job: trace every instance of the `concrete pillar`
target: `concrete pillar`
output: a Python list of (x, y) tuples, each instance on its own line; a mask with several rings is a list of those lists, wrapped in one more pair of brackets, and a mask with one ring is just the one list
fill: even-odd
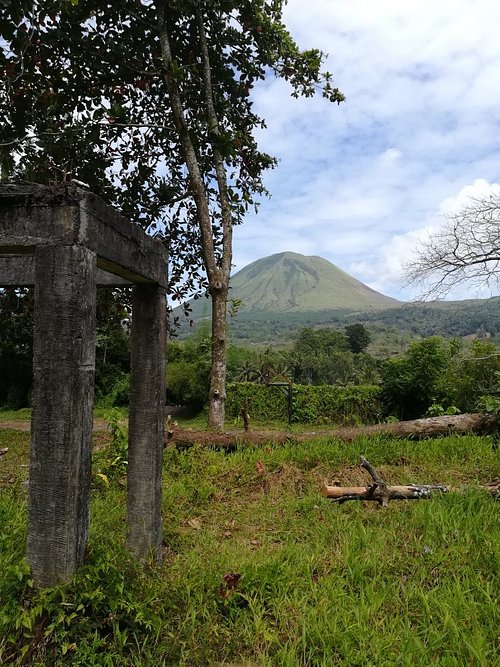
[(29, 486), (29, 511), (27, 555), (37, 586), (50, 586), (69, 580), (83, 560), (88, 533), (89, 517), (95, 346), (96, 254), (81, 246), (37, 246), (35, 254), (35, 313), (33, 374), (34, 379)]
[(158, 562), (161, 558), (162, 534), (161, 515), (161, 478), (165, 393), (164, 389), (165, 331), (166, 305), (164, 288), (151, 284), (138, 284), (133, 287), (131, 342), (131, 387), (129, 421), (127, 512), (128, 545), (131, 552), (140, 558), (151, 556)]

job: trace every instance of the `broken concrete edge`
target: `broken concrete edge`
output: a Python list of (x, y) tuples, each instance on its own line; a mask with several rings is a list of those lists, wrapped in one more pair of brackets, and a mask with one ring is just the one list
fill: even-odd
[[(168, 253), (161, 241), (148, 235), (140, 225), (131, 223), (97, 196), (73, 185), (45, 186), (40, 184), (3, 182), (0, 186), (0, 208), (12, 210), (11, 219), (5, 219), (0, 254), (30, 254), (38, 245), (80, 245), (96, 252), (98, 257), (98, 267), (131, 282), (153, 282), (166, 288)], [(47, 218), (45, 211), (51, 208), (61, 208), (61, 216)]]

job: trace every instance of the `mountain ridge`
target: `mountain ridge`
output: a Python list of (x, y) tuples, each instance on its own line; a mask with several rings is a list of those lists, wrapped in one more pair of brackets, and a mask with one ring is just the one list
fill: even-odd
[[(305, 326), (342, 328), (357, 321), (369, 326), (372, 332), (379, 331), (379, 337), (387, 337), (389, 332), (398, 332), (408, 338), (433, 335), (458, 336), (473, 336), (485, 331), (494, 337), (500, 330), (500, 296), (487, 299), (471, 299), (453, 302), (444, 301), (417, 303), (401, 302), (376, 292), (326, 260), (318, 256), (306, 257), (297, 253), (283, 252), (260, 259), (246, 266), (232, 277), (229, 301), (231, 339), (246, 344), (266, 343), (272, 345), (285, 343)], [(199, 325), (210, 320), (211, 304), (209, 299), (199, 298), (190, 302), (191, 312), (186, 318), (182, 308), (174, 309), (174, 316), (178, 316), (179, 332), (180, 337), (188, 335)]]
[[(229, 299), (240, 301), (239, 312), (297, 313), (307, 311), (324, 311), (335, 310), (366, 311), (400, 306), (402, 302), (377, 292), (327, 260), (318, 256), (307, 256), (289, 251), (285, 251), (262, 258), (251, 263), (236, 273), (231, 277)], [(198, 301), (190, 301), (193, 317), (204, 317), (210, 315), (209, 304)]]

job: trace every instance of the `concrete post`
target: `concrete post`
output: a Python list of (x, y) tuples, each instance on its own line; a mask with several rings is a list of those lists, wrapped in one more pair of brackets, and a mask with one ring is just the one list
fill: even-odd
[(137, 556), (144, 559), (151, 555), (157, 562), (161, 560), (162, 533), (161, 516), (161, 477), (165, 394), (164, 390), (165, 336), (166, 304), (164, 287), (153, 284), (139, 284), (134, 286), (131, 337), (131, 387), (129, 421), (127, 516), (129, 549)]
[(88, 533), (90, 492), (93, 399), (95, 356), (95, 312), (96, 254), (82, 246), (37, 246), (35, 253), (35, 292), (34, 379), (29, 486), (29, 511), (27, 555), (37, 586), (51, 586), (69, 580), (83, 560)]

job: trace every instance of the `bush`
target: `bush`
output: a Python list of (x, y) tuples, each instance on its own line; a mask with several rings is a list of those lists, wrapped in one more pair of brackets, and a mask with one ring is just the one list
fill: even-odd
[(167, 400), (173, 404), (191, 406), (197, 410), (201, 410), (207, 402), (209, 385), (209, 377), (210, 367), (206, 364), (202, 362), (198, 363), (191, 363), (185, 360), (171, 362), (167, 363), (166, 376), (166, 380)]
[[(348, 424), (373, 423), (379, 420), (381, 411), (380, 396), (380, 388), (375, 386), (360, 386), (346, 387), (326, 385), (319, 386), (301, 385), (292, 385), (292, 420), (297, 423), (321, 423)], [(226, 413), (228, 417), (238, 417), (244, 400), (248, 398), (249, 412), (254, 419), (264, 421), (284, 421), (288, 419), (287, 397), (278, 387), (245, 382), (229, 384), (227, 388)]]
[(495, 395), (500, 369), (500, 358), (496, 346), (490, 341), (475, 340), (470, 348), (463, 357), (457, 358), (454, 365), (450, 370), (450, 383), (453, 388), (453, 398), (456, 405), (464, 412), (473, 411), (481, 407), (480, 398), (484, 396)]
[(397, 359), (390, 359), (385, 362), (382, 369), (382, 396), (386, 414), (395, 414), (401, 419), (412, 419), (422, 417), (433, 403), (449, 405), (450, 401), (450, 389), (446, 381), (446, 372), (448, 367), (450, 355), (449, 347), (441, 337), (431, 337), (412, 344), (403, 358)]
[(108, 393), (102, 396), (96, 395), (96, 402), (102, 406), (111, 407), (121, 407), (128, 406), (129, 402), (130, 384), (130, 375), (127, 373), (120, 373), (115, 376), (113, 384), (108, 388)]

